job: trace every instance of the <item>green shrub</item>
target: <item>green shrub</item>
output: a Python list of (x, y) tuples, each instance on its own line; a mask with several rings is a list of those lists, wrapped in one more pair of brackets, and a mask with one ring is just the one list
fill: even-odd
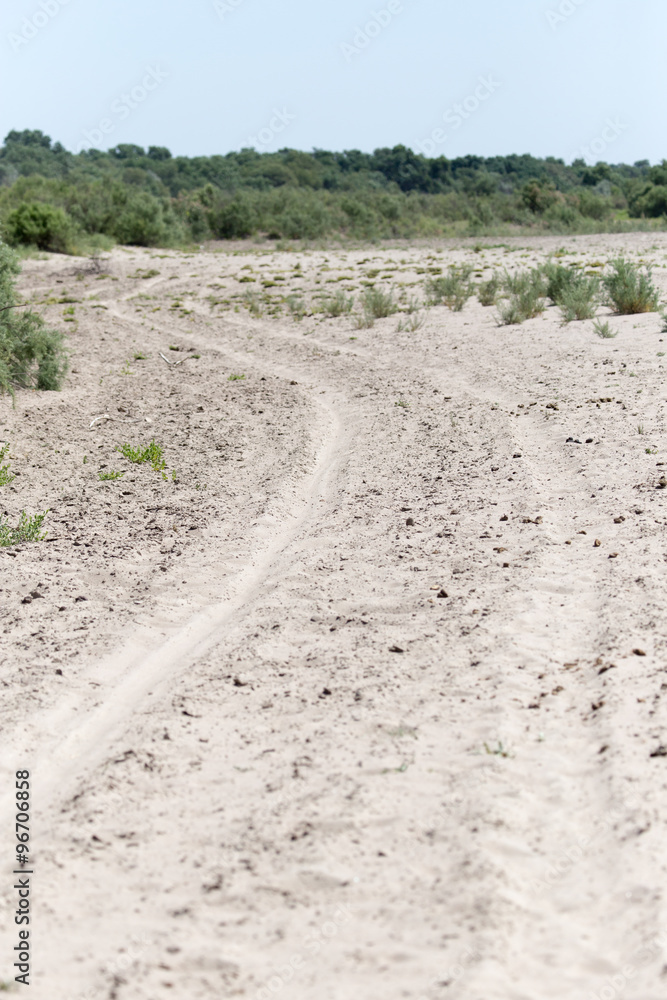
[(640, 269), (633, 263), (623, 258), (619, 258), (611, 262), (611, 272), (603, 277), (602, 282), (605, 289), (608, 303), (618, 315), (629, 315), (657, 311), (659, 304), (659, 292), (653, 283), (651, 269)]
[(63, 342), (62, 333), (46, 328), (42, 318), (32, 310), (16, 307), (14, 281), (20, 270), (17, 256), (11, 249), (0, 242), (0, 391), (13, 393), (16, 387), (46, 390), (60, 390), (68, 368), (68, 357)]
[(539, 269), (533, 269), (529, 271), (518, 272), (512, 276), (506, 271), (503, 280), (503, 287), (508, 295), (508, 301), (499, 307), (499, 321), (501, 325), (510, 325), (519, 324), (542, 313), (545, 307), (544, 297), (546, 289), (544, 276)]
[(22, 511), (17, 527), (13, 527), (6, 521), (0, 520), (0, 547), (7, 547), (16, 545), (26, 542), (37, 542), (43, 540), (46, 536), (46, 532), (41, 531), (43, 523), (49, 511), (33, 516), (26, 515), (25, 511)]
[(473, 292), (469, 279), (471, 271), (470, 267), (458, 268), (452, 265), (449, 269), (449, 273), (445, 276), (439, 276), (427, 280), (425, 285), (428, 304), (435, 305), (444, 302), (451, 311), (461, 311)]
[(542, 271), (546, 279), (546, 294), (554, 304), (558, 305), (561, 303), (563, 294), (575, 284), (577, 279), (577, 273), (574, 269), (549, 261), (542, 267)]
[(21, 204), (8, 215), (6, 223), (6, 235), (9, 242), (14, 245), (32, 246), (44, 251), (66, 253), (70, 249), (72, 236), (72, 222), (63, 209), (44, 203), (33, 202)]
[(590, 319), (595, 316), (599, 296), (600, 282), (598, 278), (594, 276), (576, 275), (576, 280), (562, 291), (559, 302), (564, 323), (568, 323), (573, 321)]
[(495, 271), (493, 275), (488, 281), (480, 283), (477, 288), (477, 296), (481, 305), (486, 307), (495, 305), (501, 287), (501, 283)]
[(255, 215), (250, 206), (245, 200), (239, 198), (217, 207), (209, 212), (208, 221), (214, 237), (218, 239), (236, 239), (248, 237), (254, 232), (256, 225)]
[(335, 318), (349, 314), (352, 310), (354, 303), (354, 296), (348, 298), (342, 290), (338, 290), (334, 295), (323, 299), (322, 304), (323, 311), (330, 317)]
[(145, 191), (131, 191), (124, 205), (110, 225), (111, 233), (121, 244), (150, 247), (155, 246), (166, 246), (175, 241), (177, 235), (173, 218), (169, 218), (160, 200)]
[(381, 288), (373, 287), (369, 287), (364, 292), (361, 297), (363, 312), (374, 319), (383, 318), (390, 316), (397, 312), (398, 308), (394, 300), (393, 291), (385, 292)]
[(298, 322), (302, 320), (306, 314), (307, 310), (305, 302), (301, 297), (294, 295), (290, 295), (285, 300), (293, 319)]

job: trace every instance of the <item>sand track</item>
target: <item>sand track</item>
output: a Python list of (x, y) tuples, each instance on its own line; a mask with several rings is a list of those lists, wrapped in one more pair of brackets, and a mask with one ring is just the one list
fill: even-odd
[[(212, 280), (231, 288), (245, 266), (293, 269), (290, 254), (158, 258), (139, 252), (113, 255), (111, 281), (81, 311), (74, 366), (87, 372), (90, 399), (68, 387), (71, 412), (130, 414), (136, 435), (156, 434), (184, 483), (172, 485), (137, 474), (126, 494), (81, 479), (81, 528), (41, 552), (40, 572), (53, 592), (67, 572), (88, 573), (91, 617), (103, 644), (83, 632), (70, 662), (48, 654), (33, 663), (21, 644), (43, 615), (54, 642), (75, 623), (35, 601), (5, 634), (6, 664), (16, 655), (17, 679), (7, 673), (7, 709), (0, 760), (6, 780), (17, 766), (33, 767), (39, 942), (33, 994), (50, 1000), (229, 996), (346, 999), (567, 1000), (608, 992), (634, 1000), (658, 1000), (664, 985), (665, 785), (662, 758), (648, 756), (664, 739), (665, 615), (662, 495), (656, 487), (665, 432), (660, 317), (618, 318), (618, 339), (600, 342), (585, 323), (560, 328), (555, 309), (520, 328), (498, 328), (491, 312), (471, 301), (461, 315), (435, 308), (418, 334), (397, 331), (395, 317), (356, 332), (349, 319), (297, 323), (212, 312), (203, 295)], [(119, 550), (85, 557), (72, 545), (90, 537), (87, 508), (123, 515)], [(364, 255), (300, 254), (304, 291)], [(619, 240), (609, 237), (567, 241), (583, 263), (618, 253)], [(546, 241), (529, 251), (486, 250), (486, 266), (529, 264), (554, 247)], [(26, 290), (44, 288), (64, 271), (58, 258), (26, 265)], [(35, 549), (7, 560), (20, 597), (40, 556)], [(140, 378), (105, 374), (135, 347), (151, 355)], [(103, 565), (126, 568), (110, 613), (104, 608)], [(102, 461), (110, 461), (120, 430), (111, 423), (92, 431)], [(171, 343), (202, 356), (172, 370), (157, 355)], [(41, 472), (26, 462), (20, 486), (42, 503)], [(660, 262), (664, 250), (638, 235), (625, 248)], [(428, 251), (375, 251), (388, 268), (402, 252), (418, 268)], [(162, 275), (136, 281), (131, 270), (158, 262)], [(63, 661), (64, 685), (54, 688), (46, 667)], [(147, 541), (163, 506), (159, 554)], [(465, 249), (446, 253), (444, 260), (481, 259)], [(51, 432), (69, 441), (79, 433), (69, 424)], [(9, 830), (11, 806), (3, 796), (0, 820)], [(30, 712), (20, 715), (21, 699), (35, 686)], [(196, 520), (192, 545), (179, 537)]]

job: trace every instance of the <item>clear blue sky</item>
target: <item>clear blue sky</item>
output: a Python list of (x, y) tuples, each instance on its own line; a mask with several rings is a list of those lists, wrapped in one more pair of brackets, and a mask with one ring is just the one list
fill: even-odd
[[(378, 0), (376, 4), (362, 0), (216, 0), (183, 0), (11, 0), (0, 11), (0, 139), (11, 129), (39, 128), (71, 149), (92, 145), (106, 149), (120, 142), (167, 146), (177, 155), (221, 154), (250, 144), (267, 151), (284, 147), (371, 150), (400, 143), (441, 155), (529, 153), (615, 162), (658, 161), (667, 156), (663, 77), (667, 16), (665, 0), (466, 0)], [(106, 120), (101, 142), (95, 131)]]

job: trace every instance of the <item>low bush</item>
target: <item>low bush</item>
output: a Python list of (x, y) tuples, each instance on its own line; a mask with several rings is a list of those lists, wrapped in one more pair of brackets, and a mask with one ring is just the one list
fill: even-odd
[[(16, 478), (11, 472), (9, 463), (3, 464), (5, 465), (0, 464), (0, 486), (8, 485)], [(9, 445), (7, 442), (0, 450), (0, 463), (4, 462), (9, 452)]]
[(592, 319), (595, 315), (599, 299), (600, 280), (596, 277), (577, 274), (574, 281), (561, 292), (559, 304), (561, 310), (564, 323), (580, 320)]
[(365, 290), (361, 297), (363, 312), (374, 319), (384, 318), (392, 315), (399, 310), (394, 300), (393, 291), (386, 292), (379, 288), (373, 287)]
[(322, 308), (327, 316), (334, 318), (349, 314), (354, 306), (354, 297), (347, 297), (342, 290), (338, 290), (335, 295), (323, 299), (322, 304)]
[(529, 271), (518, 272), (512, 276), (506, 271), (503, 280), (503, 288), (508, 296), (508, 301), (499, 307), (499, 325), (510, 325), (519, 324), (542, 313), (545, 307), (546, 282), (542, 273), (539, 269), (533, 269)]
[(60, 390), (68, 369), (68, 355), (64, 346), (62, 334), (46, 327), (42, 318), (32, 310), (17, 306), (14, 282), (20, 270), (17, 255), (8, 247), (0, 242), (0, 391), (13, 393), (17, 387), (45, 390)]
[(7, 240), (13, 245), (31, 246), (43, 251), (66, 253), (71, 249), (73, 228), (72, 221), (63, 209), (44, 203), (33, 202), (21, 204), (8, 215), (5, 228)]
[(481, 305), (486, 307), (495, 305), (501, 286), (501, 282), (496, 273), (488, 281), (480, 283), (477, 287), (477, 296)]
[(657, 311), (659, 304), (659, 292), (653, 283), (650, 269), (640, 269), (633, 263), (623, 258), (619, 258), (611, 262), (611, 272), (605, 275), (602, 280), (608, 303), (618, 315), (630, 315)]
[(473, 292), (469, 279), (471, 270), (468, 266), (462, 269), (450, 265), (448, 274), (428, 279), (425, 286), (427, 298), (430, 305), (436, 305), (443, 302), (451, 311), (461, 311)]

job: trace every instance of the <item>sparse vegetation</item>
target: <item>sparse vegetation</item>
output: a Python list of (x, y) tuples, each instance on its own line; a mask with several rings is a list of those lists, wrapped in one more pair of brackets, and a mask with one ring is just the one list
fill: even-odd
[(7, 547), (16, 545), (26, 542), (37, 542), (43, 540), (46, 536), (46, 532), (42, 532), (42, 527), (48, 513), (48, 510), (41, 514), (30, 516), (23, 510), (16, 527), (11, 526), (7, 521), (0, 520), (0, 547)]
[(659, 292), (653, 283), (652, 276), (650, 269), (641, 269), (633, 263), (623, 258), (619, 258), (611, 262), (611, 271), (603, 277), (602, 282), (606, 292), (608, 303), (618, 315), (631, 315), (657, 311), (659, 304)]
[(122, 471), (118, 471), (112, 470), (108, 472), (100, 471), (98, 477), (100, 481), (113, 481), (121, 478), (126, 474)]
[(403, 332), (407, 331), (412, 333), (416, 332), (423, 327), (426, 317), (424, 313), (413, 313), (406, 319), (400, 319), (397, 328), (397, 332)]

